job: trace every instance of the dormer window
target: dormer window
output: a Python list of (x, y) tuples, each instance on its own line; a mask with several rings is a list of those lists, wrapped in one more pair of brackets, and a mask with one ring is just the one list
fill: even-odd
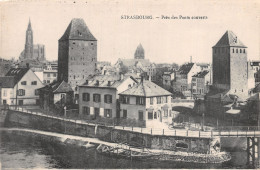
[(78, 35), (81, 36), (82, 36), (82, 34), (78, 29)]

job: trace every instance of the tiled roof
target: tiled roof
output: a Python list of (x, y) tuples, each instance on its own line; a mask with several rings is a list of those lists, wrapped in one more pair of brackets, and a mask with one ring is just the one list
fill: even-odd
[(140, 96), (150, 97), (155, 96), (164, 96), (171, 95), (173, 94), (164, 89), (154, 83), (150, 81), (143, 80), (143, 82), (141, 82), (130, 88), (126, 90), (119, 94), (122, 95)]
[(58, 40), (60, 41), (65, 40), (82, 40), (93, 41), (97, 41), (95, 37), (92, 34), (86, 25), (83, 19), (79, 18), (73, 18), (70, 23), (62, 37)]
[(228, 30), (221, 38), (214, 47), (226, 47), (233, 46), (242, 47), (246, 47), (237, 37), (232, 31)]
[(137, 66), (135, 65), (139, 62), (143, 65), (141, 66), (147, 67), (151, 65), (150, 61), (147, 59), (119, 59), (122, 63), (124, 65), (128, 67), (130, 67)]
[(203, 78), (210, 72), (206, 70), (205, 70), (203, 71), (202, 71), (192, 76), (193, 77)]
[(180, 74), (188, 74), (193, 66), (195, 64), (193, 63), (186, 63), (188, 64), (183, 64), (178, 71)]
[(44, 91), (50, 91), (54, 93), (60, 93), (73, 92), (73, 91), (70, 85), (64, 81), (60, 82), (54, 82), (43, 87), (37, 90)]
[[(116, 88), (123, 82), (128, 78), (129, 78), (133, 79), (137, 84), (137, 81), (131, 76), (123, 76), (122, 79), (120, 75), (114, 76), (116, 75), (97, 75), (87, 80), (89, 82), (86, 82), (82, 85), (80, 86), (93, 87), (101, 87), (112, 88)], [(98, 85), (97, 83), (98, 80)], [(110, 86), (109, 84), (110, 81)]]
[(12, 76), (6, 76), (4, 77), (0, 77), (0, 87), (3, 88), (13, 88), (15, 85), (14, 81), (14, 77)]
[(14, 84), (17, 84), (27, 72), (28, 72), (29, 68), (11, 68), (7, 73), (5, 76), (13, 76), (14, 78)]

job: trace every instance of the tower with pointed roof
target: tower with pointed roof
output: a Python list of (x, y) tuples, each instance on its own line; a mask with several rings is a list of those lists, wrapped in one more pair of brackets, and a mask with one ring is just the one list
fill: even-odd
[(136, 59), (144, 59), (144, 52), (145, 54), (144, 49), (141, 44), (139, 44), (135, 52), (134, 57)]
[(29, 59), (33, 58), (33, 31), (31, 26), (31, 22), (29, 18), (29, 21), (26, 33), (25, 49), (24, 57), (25, 59)]
[(232, 31), (226, 31), (225, 33), (213, 48), (213, 85), (219, 89), (225, 90), (229, 92), (238, 96), (246, 96), (248, 92), (247, 81), (247, 48), (238, 38)]
[(59, 39), (58, 54), (58, 82), (63, 80), (71, 85), (72, 89), (77, 93), (77, 86), (83, 84), (89, 75), (93, 75), (95, 74), (97, 59), (97, 41), (88, 28), (83, 19), (77, 18), (71, 19), (71, 21), (62, 37)]

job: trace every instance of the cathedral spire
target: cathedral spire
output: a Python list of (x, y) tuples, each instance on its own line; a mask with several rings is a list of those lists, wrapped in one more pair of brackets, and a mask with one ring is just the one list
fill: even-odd
[(27, 30), (32, 30), (30, 18), (29, 17), (29, 21)]

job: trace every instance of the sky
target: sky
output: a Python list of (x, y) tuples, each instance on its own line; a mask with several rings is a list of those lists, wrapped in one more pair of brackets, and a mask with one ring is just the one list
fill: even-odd
[[(235, 0), (198, 0), (194, 1), (180, 0), (141, 0), (137, 1), (129, 0), (94, 0), (44, 0), (24, 0), (20, 1), (16, 0), (0, 2), (0, 57), (8, 59), (12, 57), (17, 59), (24, 48), (25, 40), (25, 33), (28, 25), (29, 17), (32, 25), (34, 40), (34, 44), (44, 44), (47, 60), (58, 60), (58, 40), (64, 33), (72, 18), (83, 18), (92, 33), (98, 41), (97, 57), (98, 61), (109, 61), (114, 64), (118, 58), (133, 58), (137, 46), (141, 43), (145, 50), (145, 57), (152, 62), (159, 63), (177, 63), (179, 64), (190, 61), (190, 55), (194, 62), (212, 62), (212, 48), (227, 30), (232, 30), (237, 36), (248, 48), (248, 60), (260, 60), (260, 0), (247, 1)], [(162, 15), (167, 16), (204, 16), (208, 19), (161, 19)], [(152, 16), (154, 19), (121, 19), (122, 15), (145, 15)]]

